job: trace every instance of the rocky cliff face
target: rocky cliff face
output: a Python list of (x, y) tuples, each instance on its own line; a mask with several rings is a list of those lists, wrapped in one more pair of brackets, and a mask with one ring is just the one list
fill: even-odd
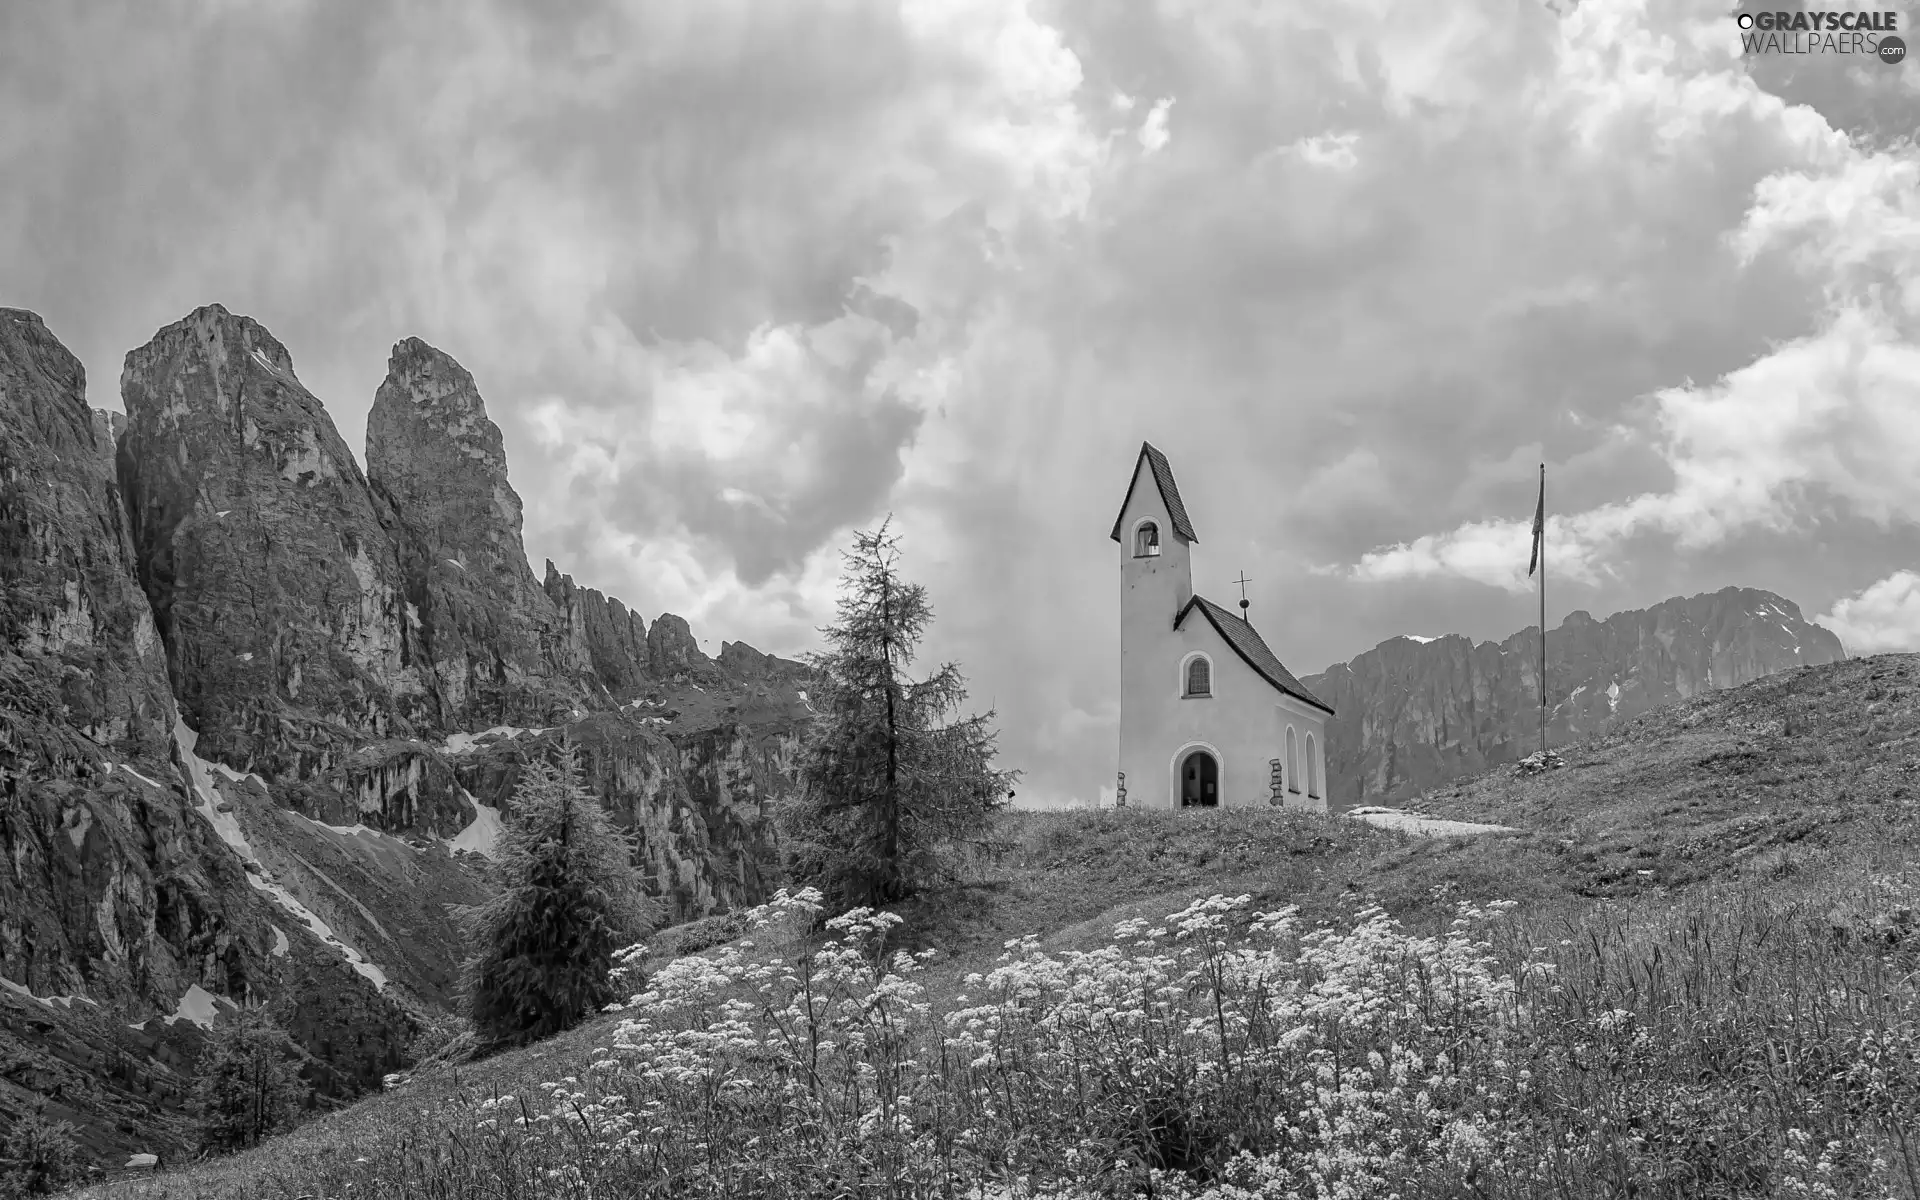
[(153, 614), (133, 579), (131, 546), (115, 473), (111, 420), (87, 408), (83, 368), (33, 313), (0, 308), (0, 584), (0, 626), (8, 657), (2, 699), (15, 716), (48, 723), (47, 735), (73, 733), (130, 758), (164, 756), (171, 740), (172, 699)]
[(366, 440), (369, 482), (389, 508), (411, 621), (419, 639), (423, 679), (433, 699), (432, 723), (443, 728), (476, 728), (505, 723), (547, 723), (576, 708), (596, 685), (590, 653), (531, 574), (522, 540), (522, 501), (509, 483), (501, 432), (489, 418), (471, 375), (453, 359), (414, 337), (397, 343), (369, 414)]
[(417, 338), (397, 343), (369, 418), (365, 474), (270, 332), (216, 305), (198, 310), (128, 355), (121, 385), (126, 417), (88, 411), (81, 368), (33, 314), (0, 309), (0, 853), (0, 1125), (35, 1096), (51, 1096), (100, 1156), (171, 1148), (203, 1024), (231, 1003), (270, 1002), (311, 1056), (307, 1072), (325, 1097), (350, 1097), (403, 1065), (408, 1038), (426, 1013), (450, 1006), (462, 947), (448, 908), (479, 902), (493, 885), (489, 851), (524, 763), (569, 737), (582, 747), (594, 791), (639, 838), (643, 868), (675, 919), (757, 902), (769, 889), (766, 808), (790, 783), (808, 670), (733, 642), (709, 660), (684, 620), (667, 613), (652, 623), (549, 566), (544, 586), (528, 568), (501, 439), (468, 372)]
[(273, 780), (325, 777), (361, 739), (408, 735), (433, 714), (415, 608), (407, 601), (407, 577), (365, 477), (319, 402), (298, 380), (286, 349), (256, 322), (215, 305), (201, 308), (128, 355), (121, 380), (128, 425), (118, 451), (120, 481), (126, 493), (140, 580), (152, 605), (182, 715), (201, 736), (201, 754)]
[[(1428, 639), (1396, 638), (1303, 682), (1338, 711), (1328, 733), (1328, 770), (1333, 804), (1384, 803), (1407, 798), (1435, 784), (1522, 757), (1537, 748), (1539, 733), (1539, 634), (1537, 626), (1496, 643), (1473, 644), (1459, 635)], [(1674, 599), (1598, 621), (1582, 610), (1571, 613), (1547, 638), (1548, 737), (1555, 743), (1601, 731), (1614, 722), (1713, 689), (1737, 686), (1773, 672), (1837, 661), (1845, 656), (1837, 636), (1805, 620), (1795, 604), (1769, 592), (1730, 587), (1715, 593)]]
[[(636, 833), (640, 865), (670, 924), (759, 902), (770, 893), (773, 850), (766, 821), (768, 803), (790, 780), (801, 725), (783, 702), (731, 705), (728, 713), (690, 714), (644, 699), (625, 712), (596, 712), (560, 728), (497, 735), (469, 744), (456, 744), (448, 757), (462, 786), (479, 804), (505, 809), (529, 758), (549, 754), (565, 736), (578, 746), (588, 783), (622, 827)], [(697, 691), (676, 697), (683, 706), (698, 702)]]
[(545, 592), (562, 617), (574, 659), (586, 662), (615, 699), (626, 699), (648, 679), (650, 659), (645, 621), (636, 613), (629, 612), (621, 602), (590, 588), (576, 586), (570, 575), (563, 575), (550, 560), (546, 562)]
[(300, 988), (298, 980), (343, 969), (341, 954), (296, 918), (297, 901), (281, 896), (224, 834), (215, 806), (227, 803), (186, 740), (169, 685), (165, 641), (135, 575), (135, 554), (114, 462), (111, 419), (86, 408), (82, 368), (33, 314), (0, 309), (0, 714), (0, 1064), (0, 1118), (12, 1118), (32, 1097), (51, 1097), (53, 1114), (78, 1123), (88, 1146), (104, 1156), (167, 1138), (197, 1043), (198, 1024), (176, 1016), (184, 999), (200, 994), (247, 1002), (289, 998), (288, 1020), (298, 1030), (360, 1026), (355, 1042), (318, 1046), (309, 1074), (327, 1095), (357, 1091), (406, 1045), (408, 1015), (374, 987)]

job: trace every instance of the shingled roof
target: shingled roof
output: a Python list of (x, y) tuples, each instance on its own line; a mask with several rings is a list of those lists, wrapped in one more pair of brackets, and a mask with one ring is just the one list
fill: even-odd
[(1178, 629), (1188, 614), (1197, 608), (1243, 660), (1275, 688), (1331, 715), (1335, 709), (1318, 698), (1295, 678), (1267, 646), (1250, 624), (1218, 605), (1195, 594), (1180, 611), (1174, 621), (1174, 629)]
[[(1153, 478), (1172, 521), (1174, 531), (1190, 542), (1197, 543), (1197, 539), (1174, 480), (1170, 465), (1164, 454), (1149, 443), (1143, 441), (1139, 457), (1145, 458), (1150, 465)], [(1111, 537), (1114, 541), (1121, 541), (1121, 526), (1139, 476), (1137, 457), (1128, 491), (1114, 525)]]

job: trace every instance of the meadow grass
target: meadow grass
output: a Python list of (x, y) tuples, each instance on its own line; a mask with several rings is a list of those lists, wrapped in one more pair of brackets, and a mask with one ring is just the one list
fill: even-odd
[(328, 1197), (1085, 1196), (1920, 1196), (1920, 1048), (1914, 1044), (1920, 876), (1913, 861), (1824, 859), (1698, 886), (1596, 898), (1524, 875), (1553, 861), (1526, 837), (1440, 842), (1275, 812), (1022, 814), (1017, 852), (998, 879), (819, 931), (797, 901), (656, 938), (639, 1002), (531, 1049), (431, 1072), (246, 1154), (82, 1193), (128, 1200)]

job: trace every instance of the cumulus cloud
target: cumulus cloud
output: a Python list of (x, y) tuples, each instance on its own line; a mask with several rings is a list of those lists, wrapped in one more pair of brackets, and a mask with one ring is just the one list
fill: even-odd
[[(1798, 152), (1754, 184), (1752, 205), (1723, 241), (1743, 270), (1773, 259), (1798, 276), (1804, 288), (1824, 300), (1818, 330), (1786, 342), (1706, 386), (1672, 386), (1655, 391), (1644, 439), (1671, 471), (1671, 486), (1557, 517), (1549, 523), (1547, 549), (1563, 578), (1594, 583), (1645, 534), (1667, 535), (1684, 551), (1719, 544), (1754, 530), (1783, 531), (1803, 528), (1835, 504), (1876, 525), (1920, 523), (1920, 405), (1920, 196), (1920, 162), (1910, 148), (1874, 153), (1847, 144), (1803, 109), (1778, 112), (1787, 145)], [(1448, 531), (1367, 552), (1350, 571), (1355, 579), (1380, 582), (1449, 574), (1510, 590), (1524, 590), (1527, 523), (1472, 521)], [(1721, 95), (1710, 107), (1722, 113), (1735, 97), (1751, 108), (1778, 110), (1774, 99), (1750, 88), (1743, 97)], [(1697, 111), (1690, 127), (1676, 119), (1674, 129), (1712, 130)]]
[(1903, 569), (1869, 586), (1858, 594), (1840, 599), (1818, 622), (1836, 632), (1849, 654), (1868, 655), (1889, 652), (1920, 652), (1920, 573)]
[(1138, 133), (1138, 139), (1142, 148), (1148, 155), (1163, 149), (1171, 138), (1168, 122), (1173, 98), (1163, 98), (1155, 104), (1149, 112)]
[[(1875, 524), (1920, 521), (1920, 387), (1920, 215), (1920, 162), (1870, 154), (1825, 179), (1786, 174), (1761, 181), (1755, 207), (1732, 239), (1747, 262), (1767, 253), (1788, 253), (1827, 294), (1832, 311), (1821, 331), (1789, 343), (1707, 387), (1672, 387), (1656, 392), (1653, 442), (1674, 474), (1671, 488), (1588, 509), (1549, 523), (1548, 552), (1567, 578), (1588, 583), (1639, 534), (1658, 531), (1688, 550), (1719, 543), (1756, 527), (1779, 531), (1801, 525), (1834, 500)], [(1476, 522), (1364, 555), (1354, 569), (1356, 579), (1387, 580), (1447, 573), (1514, 590), (1524, 589), (1525, 523)]]

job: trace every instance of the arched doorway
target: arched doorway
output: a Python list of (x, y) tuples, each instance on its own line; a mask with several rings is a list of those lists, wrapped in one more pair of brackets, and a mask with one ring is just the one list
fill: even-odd
[(1185, 756), (1180, 768), (1181, 806), (1218, 806), (1218, 764), (1213, 755), (1205, 750), (1197, 749)]

